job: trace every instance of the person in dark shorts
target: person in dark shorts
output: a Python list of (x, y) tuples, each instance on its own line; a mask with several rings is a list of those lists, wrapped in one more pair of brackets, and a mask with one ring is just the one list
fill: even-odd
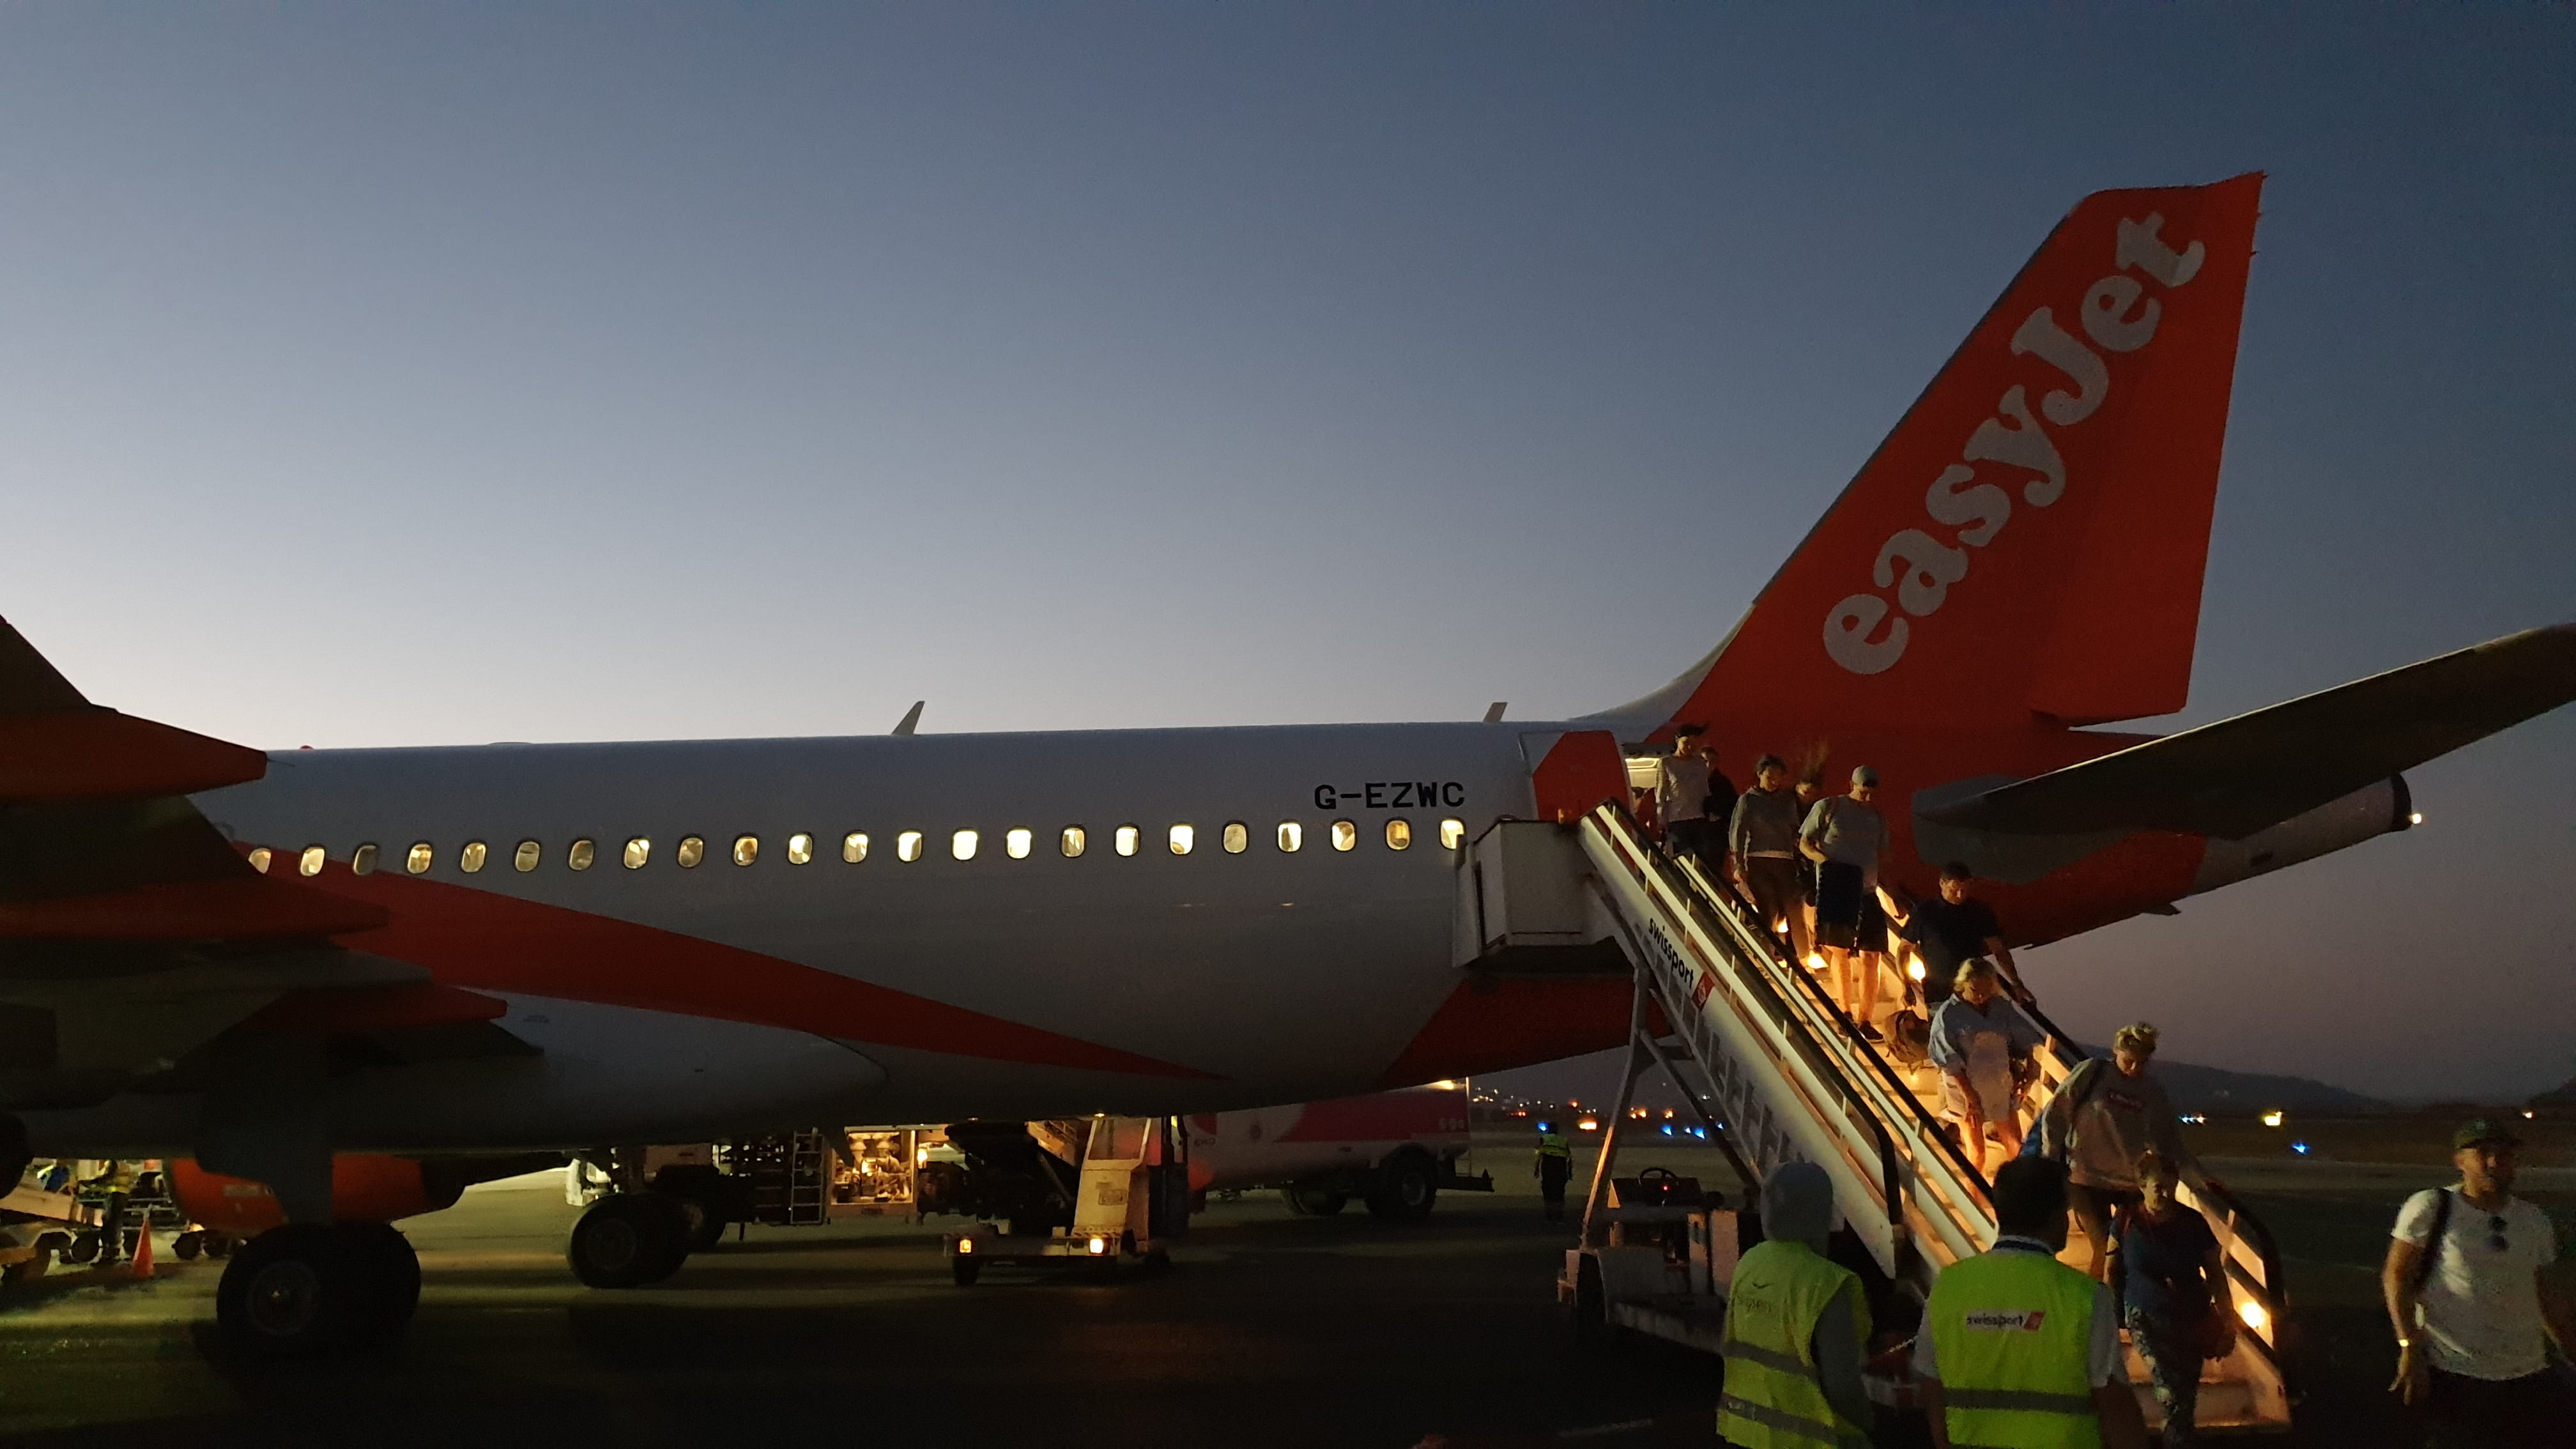
[(2166, 1416), (2161, 1442), (2170, 1449), (2198, 1443), (2195, 1420), (2202, 1362), (2230, 1331), (2221, 1248), (2202, 1213), (2179, 1206), (2174, 1197), (2176, 1173), (2152, 1149), (2139, 1157), (2135, 1170), (2142, 1202), (2128, 1216), (2120, 1247), (2124, 1323), (2149, 1372), (2152, 1392)]
[(2514, 1196), (2519, 1140), (2492, 1120), (2477, 1119), (2455, 1132), (2453, 1160), (2461, 1182), (2410, 1196), (2399, 1214), (2383, 1269), (2383, 1293), (2401, 1356), (2393, 1391), (2436, 1421), (2449, 1444), (2480, 1449), (2576, 1443), (2576, 1368), (2548, 1353), (2553, 1336), (2563, 1353), (2576, 1341), (2576, 1307), (2549, 1277), (2558, 1252), (2553, 1227), (2542, 1208)]
[(1793, 959), (1803, 961), (1812, 948), (1798, 869), (1798, 839), (1804, 808), (1788, 786), (1786, 764), (1777, 755), (1764, 755), (1755, 766), (1755, 788), (1738, 796), (1729, 825), (1728, 846), (1730, 868), (1738, 888), (1753, 905), (1764, 925), (1789, 945)]
[(1889, 841), (1889, 826), (1872, 801), (1880, 779), (1876, 770), (1864, 764), (1852, 772), (1850, 794), (1818, 800), (1800, 831), (1800, 848), (1817, 869), (1815, 940), (1834, 977), (1835, 993), (1866, 1040), (1881, 1039), (1874, 1020), (1886, 947), (1886, 917), (1878, 902), (1879, 866)]
[(1949, 993), (1949, 984), (1962, 963), (1981, 956), (1994, 960), (2007, 994), (2024, 1009), (2035, 1007), (2035, 999), (2022, 981), (1993, 907), (1967, 893), (1974, 877), (1966, 864), (1952, 861), (1940, 872), (1940, 895), (1914, 904), (1901, 918), (1898, 934), (1915, 945), (1924, 959), (1926, 1005), (1935, 1010)]

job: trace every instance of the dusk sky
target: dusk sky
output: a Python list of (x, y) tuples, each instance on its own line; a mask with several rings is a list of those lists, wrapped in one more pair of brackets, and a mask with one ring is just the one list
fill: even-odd
[[(2566, 7), (2116, 6), (1839, 8), (1664, 6), (36, 5), (0, 12), (0, 609), (97, 701), (261, 747), (884, 732), (917, 697), (933, 732), (1475, 717), (1496, 698), (1532, 720), (1605, 708), (1663, 683), (1714, 644), (2057, 219), (2088, 191), (2268, 173), (2189, 713), (2146, 728), (2192, 725), (2576, 613), (2576, 21)], [(2523, 1096), (2576, 1075), (2576, 709), (2412, 772), (2426, 827), (2028, 955), (2026, 970), (2061, 1023), (2089, 1039), (2152, 1018), (2177, 1059), (2310, 1075), (2380, 1096)]]

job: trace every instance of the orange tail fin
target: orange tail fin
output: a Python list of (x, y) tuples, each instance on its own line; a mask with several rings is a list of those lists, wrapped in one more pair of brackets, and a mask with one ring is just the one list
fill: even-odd
[(2168, 713), (2184, 705), (2262, 177), (2254, 173), (2208, 186), (2100, 192), (2086, 198), (2054, 231), (1771, 582), (1671, 720), (1793, 713), (1802, 721), (1904, 719), (1921, 726), (2026, 722), (2035, 714), (2076, 725)]

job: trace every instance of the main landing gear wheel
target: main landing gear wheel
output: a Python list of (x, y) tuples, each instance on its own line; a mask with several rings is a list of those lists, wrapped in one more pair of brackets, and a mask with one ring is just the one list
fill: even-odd
[(354, 1281), (352, 1329), (365, 1341), (386, 1341), (401, 1335), (416, 1310), (422, 1283), (417, 1256), (403, 1234), (388, 1224), (346, 1223), (334, 1228), (341, 1241), (343, 1260)]
[(630, 1288), (661, 1281), (675, 1273), (688, 1254), (690, 1224), (678, 1201), (660, 1193), (619, 1193), (598, 1200), (576, 1223), (567, 1246), (567, 1262), (580, 1282), (595, 1288)]
[(1299, 1215), (1331, 1216), (1340, 1213), (1348, 1202), (1348, 1195), (1340, 1191), (1314, 1185), (1293, 1185), (1281, 1190), (1292, 1213)]
[(1405, 1222), (1418, 1221), (1429, 1216), (1436, 1202), (1437, 1186), (1430, 1162), (1418, 1154), (1408, 1153), (1387, 1163), (1380, 1169), (1378, 1186), (1367, 1196), (1367, 1205), (1372, 1215), (1382, 1220)]

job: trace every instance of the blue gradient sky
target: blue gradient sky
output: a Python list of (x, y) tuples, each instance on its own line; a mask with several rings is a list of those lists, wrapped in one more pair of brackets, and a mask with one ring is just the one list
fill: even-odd
[[(2576, 27), (2565, 8), (2377, 10), (2186, 6), (1804, 11), (1667, 6), (1106, 7), (37, 5), (0, 13), (0, 607), (98, 700), (263, 746), (883, 731), (918, 696), (932, 730), (1471, 717), (1500, 697), (1522, 718), (1600, 708), (1659, 684), (1714, 642), (2057, 217), (2087, 190), (2270, 172), (2190, 715), (2194, 723), (2576, 612)], [(2066, 1026), (2097, 1039), (2132, 1015), (2160, 1020), (2173, 1055), (2403, 1095), (2528, 1093), (2576, 1072), (2576, 713), (2562, 712), (2417, 773), (2429, 828), (2034, 954), (2031, 971)]]

